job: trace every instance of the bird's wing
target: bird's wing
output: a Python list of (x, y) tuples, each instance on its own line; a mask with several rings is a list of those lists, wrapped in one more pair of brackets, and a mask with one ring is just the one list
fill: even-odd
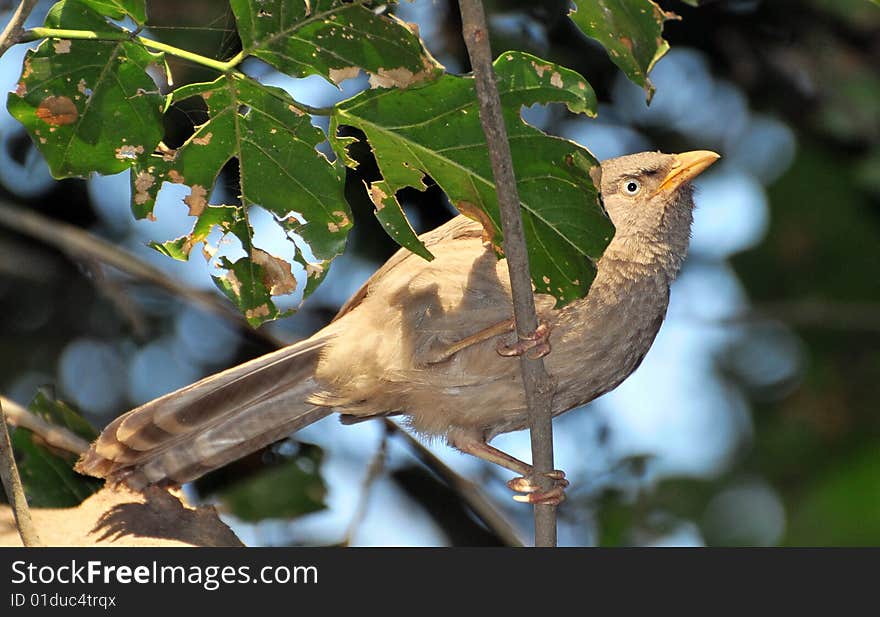
[[(328, 383), (337, 385), (327, 390), (347, 401), (350, 393), (358, 392), (359, 399), (383, 402), (375, 404), (377, 413), (396, 408), (393, 402), (382, 400), (382, 395), (373, 387), (391, 381), (403, 383), (427, 380), (459, 387), (487, 380), (469, 365), (478, 363), (486, 370), (486, 363), (503, 360), (495, 352), (496, 340), (510, 334), (513, 311), (506, 263), (498, 259), (492, 247), (484, 243), (482, 225), (461, 216), (421, 237), (436, 258), (428, 261), (405, 250), (399, 251), (371, 278), (343, 309), (329, 329), (338, 333), (322, 355)], [(449, 360), (460, 360), (477, 347), (489, 356), (472, 357), (472, 361), (457, 362), (454, 370), (446, 370)], [(553, 307), (553, 298), (537, 296), (542, 312)]]
[[(480, 238), (483, 232), (481, 224), (460, 214), (437, 228), (419, 236), (420, 239), (428, 249), (442, 242), (459, 238)], [(426, 261), (405, 248), (401, 248), (392, 255), (358, 290), (339, 310), (335, 317), (334, 321), (346, 314), (362, 302), (371, 286), (375, 285), (390, 272), (406, 260), (415, 260)]]

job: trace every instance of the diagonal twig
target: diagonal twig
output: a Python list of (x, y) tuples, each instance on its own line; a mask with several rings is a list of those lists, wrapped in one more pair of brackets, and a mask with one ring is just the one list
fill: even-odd
[(375, 483), (385, 469), (387, 459), (388, 441), (390, 431), (387, 425), (385, 425), (379, 445), (369, 464), (362, 483), (361, 493), (354, 513), (348, 527), (341, 545), (346, 547), (351, 546), (359, 527), (366, 515), (368, 507), (370, 494)]
[[(129, 252), (78, 227), (52, 219), (0, 199), (0, 225), (55, 247), (73, 258), (101, 262), (142, 281), (152, 284), (209, 312), (237, 325), (242, 323), (242, 316), (216, 294), (195, 290), (174, 280), (161, 271)], [(281, 346), (281, 342), (262, 330), (248, 330), (275, 346)]]
[(507, 546), (522, 547), (523, 543), (514, 527), (496, 508), (476, 484), (459, 475), (409, 433), (403, 430), (393, 421), (386, 419), (386, 425), (390, 425), (410, 447), (420, 461), (427, 467), (435, 473), (462, 498), (474, 514)]
[(33, 522), (18, 472), (13, 453), (7, 425), (2, 403), (0, 403), (0, 477), (7, 496), (8, 501), (12, 509), (18, 531), (24, 546), (28, 547), (41, 546), (42, 544)]
[(74, 454), (81, 454), (88, 449), (89, 443), (85, 440), (62, 426), (55, 425), (32, 413), (12, 400), (0, 395), (0, 400), (8, 423), (14, 426), (28, 429), (37, 435), (49, 445)]
[[(515, 322), (519, 342), (533, 336), (538, 327), (528, 259), (513, 164), (493, 68), (488, 29), (481, 0), (459, 0), (464, 38), (472, 66), (480, 109), (480, 118), (486, 138), (498, 199), (503, 237), (503, 248), (510, 278)], [(551, 405), (555, 387), (545, 369), (543, 359), (533, 359), (522, 353), (520, 357), (526, 402), (529, 410), (531, 445), (535, 480), (544, 491), (551, 488), (550, 480), (544, 474), (553, 470), (553, 453)], [(537, 504), (535, 508), (535, 546), (556, 546), (556, 506)]]

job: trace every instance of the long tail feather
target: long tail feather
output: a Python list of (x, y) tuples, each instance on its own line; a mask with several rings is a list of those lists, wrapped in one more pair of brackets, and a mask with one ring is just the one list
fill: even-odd
[(319, 388), (313, 377), (324, 340), (310, 339), (207, 378), (147, 403), (118, 418), (108, 425), (77, 464), (77, 470), (86, 474), (106, 478), (112, 482), (123, 482), (134, 488), (160, 482), (183, 483), (248, 454), (330, 414), (331, 409), (306, 402)]

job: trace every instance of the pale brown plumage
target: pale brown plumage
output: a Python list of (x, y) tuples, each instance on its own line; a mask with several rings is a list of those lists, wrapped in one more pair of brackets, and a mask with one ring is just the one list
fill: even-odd
[[(511, 342), (511, 300), (506, 266), (483, 241), (480, 224), (460, 216), (421, 237), (436, 257), (431, 263), (403, 250), (394, 255), (342, 309), (334, 321), (309, 339), (208, 378), (139, 407), (110, 423), (78, 464), (79, 471), (140, 487), (153, 482), (183, 483), (279, 439), (336, 411), (349, 421), (402, 413), (414, 430), (426, 435), (443, 437), (450, 445), (525, 474), (531, 467), (485, 444), (495, 435), (524, 428), (528, 423), (518, 360), (497, 353), (498, 342)], [(619, 385), (638, 366), (653, 341), (666, 312), (670, 284), (687, 253), (693, 205), (688, 181), (719, 157), (711, 152), (676, 154), (644, 153), (605, 161), (602, 165), (602, 198), (617, 232), (598, 265), (598, 273), (588, 295), (557, 310), (551, 297), (535, 296), (540, 317), (550, 328), (547, 370), (558, 383), (552, 409), (555, 415), (588, 402)]]

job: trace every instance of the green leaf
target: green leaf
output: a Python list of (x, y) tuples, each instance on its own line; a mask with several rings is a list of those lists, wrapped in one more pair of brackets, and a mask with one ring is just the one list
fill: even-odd
[(645, 89), (649, 103), (655, 88), (647, 76), (655, 64), (669, 49), (669, 45), (662, 37), (663, 24), (666, 20), (676, 18), (673, 14), (666, 13), (652, 0), (579, 0), (569, 15), (573, 22), (588, 36), (599, 42), (607, 51), (611, 59), (626, 75), (631, 81)]
[(212, 206), (208, 205), (197, 220), (189, 235), (162, 243), (150, 243), (151, 247), (171, 258), (181, 261), (187, 261), (194, 245), (200, 242), (205, 242), (215, 226), (219, 226), (227, 233), (231, 231), (241, 216), (242, 210), (239, 206)]
[[(191, 234), (153, 247), (176, 259), (187, 260), (194, 245), (205, 241), (215, 226), (239, 239), (247, 256), (235, 262), (223, 259), (218, 265), (229, 272), (214, 279), (217, 286), (233, 300), (253, 326), (283, 316), (272, 301), (272, 296), (294, 293), (297, 283), (288, 263), (254, 247), (247, 209), (256, 204), (273, 214), (285, 231), (295, 233), (318, 262), (309, 262), (298, 246), (295, 250), (296, 260), (305, 268), (308, 280), (305, 296), (316, 287), (310, 282), (323, 278), (331, 260), (343, 251), (348, 231), (352, 226), (350, 209), (344, 198), (344, 175), (342, 166), (331, 162), (315, 148), (326, 138), (283, 90), (267, 87), (246, 77), (229, 75), (211, 82), (188, 85), (172, 92), (172, 102), (198, 96), (206, 102), (209, 118), (177, 151), (153, 157), (132, 171), (133, 208), (138, 217), (151, 216), (157, 194), (164, 181), (189, 185), (191, 193), (183, 200), (197, 219)], [(208, 205), (208, 197), (222, 167), (234, 157), (239, 163), (241, 205)], [(210, 258), (214, 250), (206, 245), (206, 255)]]
[(326, 508), (323, 501), (327, 490), (319, 472), (323, 456), (321, 448), (308, 444), (301, 444), (300, 451), (292, 458), (284, 460), (248, 478), (238, 481), (218, 494), (223, 509), (242, 520), (254, 522), (270, 518), (290, 519)]
[[(602, 209), (590, 172), (599, 164), (581, 145), (545, 134), (521, 121), (520, 106), (540, 103), (563, 102), (572, 112), (594, 114), (596, 99), (592, 89), (578, 73), (522, 52), (505, 52), (494, 63), (514, 163), (535, 290), (555, 296), (561, 304), (586, 295), (595, 274), (595, 264), (613, 235), (613, 227)], [(335, 135), (339, 123), (356, 127), (366, 133), (384, 179), (371, 185), (369, 192), (381, 221), (396, 241), (421, 255), (427, 252), (403, 218), (395, 193), (406, 186), (424, 189), (423, 176), (430, 175), (460, 211), (483, 224), (487, 235), (500, 253), (502, 238), (495, 186), (480, 120), (473, 78), (447, 74), (434, 82), (407, 90), (368, 91), (338, 105), (332, 120), (331, 135)], [(347, 141), (337, 140), (333, 145), (343, 157)]]
[[(58, 451), (43, 444), (42, 440), (27, 429), (18, 427), (12, 431), (11, 441), (18, 460), (18, 468), (29, 504), (34, 507), (69, 507), (77, 505), (100, 488), (104, 482), (81, 475), (72, 470), (77, 457), (72, 454)], [(64, 427), (90, 442), (97, 437), (97, 433), (79, 414), (63, 402), (53, 400), (40, 390), (29, 406), (29, 410), (55, 425)]]
[(404, 87), (434, 78), (442, 70), (422, 46), (418, 36), (398, 19), (377, 14), (361, 1), (331, 0), (230, 0), (244, 51), (265, 61), (281, 71), (297, 77), (318, 74), (337, 84), (343, 80), (357, 75), (360, 67), (371, 74), (371, 84), (375, 87), (399, 86)]
[[(115, 41), (47, 39), (25, 57), (22, 75), (16, 90), (8, 94), (7, 107), (11, 115), (23, 124), (46, 160), (54, 177), (86, 176), (92, 172), (111, 174), (125, 170), (138, 158), (152, 152), (162, 137), (162, 111), (164, 100), (146, 70), (149, 65), (165, 70), (161, 54), (153, 54), (137, 42), (127, 39)], [(107, 36), (119, 36), (124, 33), (90, 8), (74, 0), (66, 0), (56, 4), (47, 15), (46, 26), (52, 28), (91, 30)]]
[(121, 19), (127, 15), (133, 19), (137, 24), (141, 25), (146, 22), (146, 11), (145, 0), (76, 0), (79, 2), (87, 5), (99, 13), (112, 19)]
[(860, 546), (875, 545), (880, 537), (880, 485), (876, 480), (880, 456), (879, 444), (875, 441), (838, 459), (814, 477), (801, 491), (798, 499), (789, 505), (786, 544), (791, 545), (830, 546)]

